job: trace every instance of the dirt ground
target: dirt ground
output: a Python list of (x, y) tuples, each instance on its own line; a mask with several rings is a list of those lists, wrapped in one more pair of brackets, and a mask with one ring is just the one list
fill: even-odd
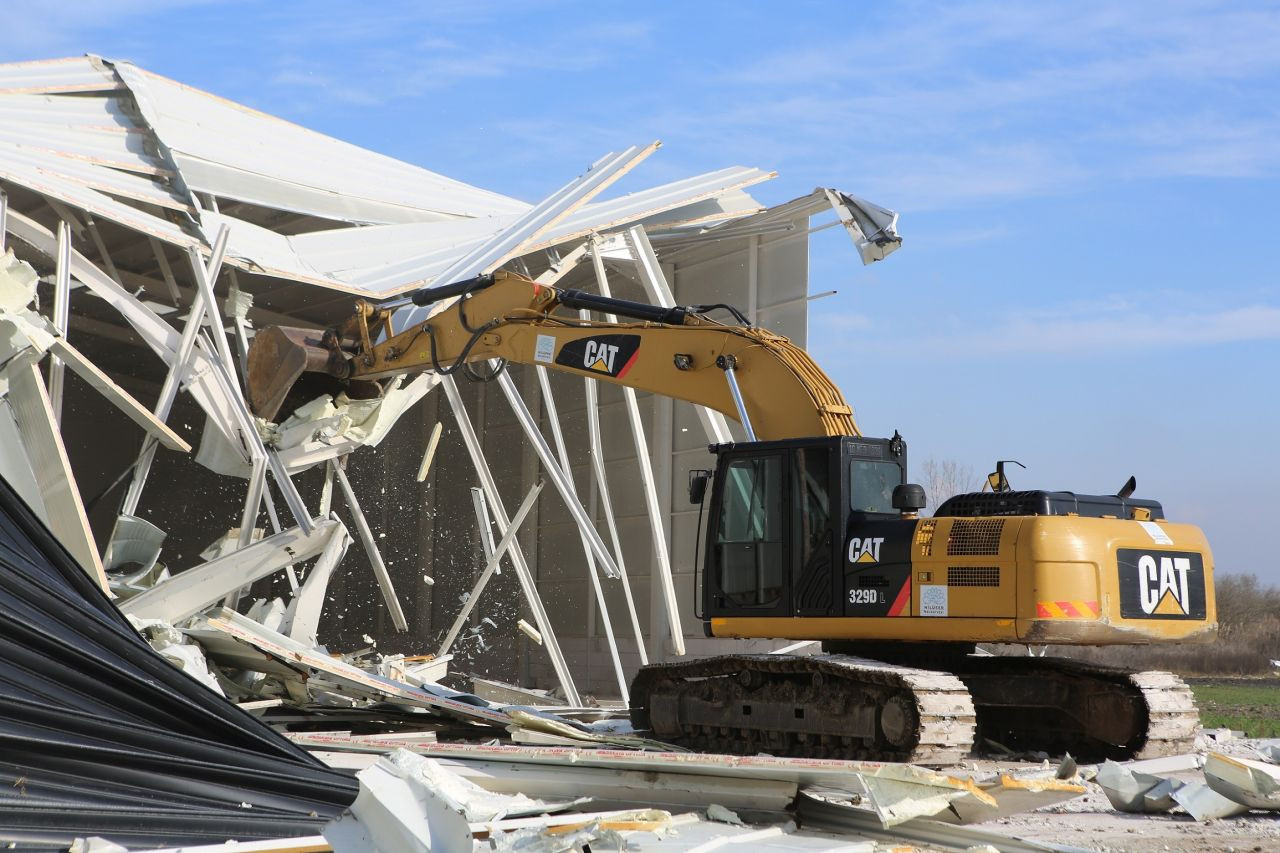
[[(1086, 796), (1039, 810), (977, 825), (982, 828), (1027, 839), (1067, 845), (1091, 850), (1106, 851), (1209, 853), (1213, 851), (1280, 851), (1280, 811), (1271, 812), (1255, 811), (1236, 817), (1199, 823), (1179, 809), (1164, 815), (1140, 815), (1119, 813), (1112, 808), (1101, 788), (1089, 782)], [(1234, 739), (1221, 743), (1207, 743), (1207, 749), (1241, 757), (1256, 759), (1255, 749), (1261, 740)], [(1036, 765), (1012, 762), (974, 761), (976, 770), (1028, 768)], [(1199, 770), (1169, 774), (1188, 781), (1203, 781)]]

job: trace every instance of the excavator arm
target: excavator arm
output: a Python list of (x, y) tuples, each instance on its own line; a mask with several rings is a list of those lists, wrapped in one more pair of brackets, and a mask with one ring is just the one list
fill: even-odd
[[(426, 320), (392, 334), (390, 311), (360, 302), (354, 315), (338, 327), (324, 332), (271, 326), (258, 332), (249, 354), (249, 392), (256, 415), (273, 420), (298, 377), (307, 372), (321, 373), (376, 394), (369, 382), (430, 369), (446, 374), (494, 359), (535, 365), (697, 403), (741, 421), (745, 418), (759, 440), (818, 436), (859, 435), (851, 410), (836, 386), (803, 350), (781, 336), (753, 326), (723, 324), (710, 319), (695, 308), (664, 308), (546, 286), (512, 273), (502, 273), (415, 294), (415, 303), (445, 305)], [(593, 310), (622, 315), (634, 322), (602, 322), (556, 313), (557, 309)]]

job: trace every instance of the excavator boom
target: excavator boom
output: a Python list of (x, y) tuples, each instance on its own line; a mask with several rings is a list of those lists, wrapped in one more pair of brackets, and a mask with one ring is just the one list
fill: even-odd
[[(689, 308), (668, 309), (544, 286), (516, 274), (498, 272), (426, 320), (390, 336), (389, 312), (361, 305), (354, 316), (337, 329), (323, 331), (269, 327), (258, 334), (249, 355), (249, 393), (256, 415), (269, 419), (275, 417), (295, 381), (306, 372), (320, 372), (347, 383), (364, 383), (429, 369), (449, 374), (468, 365), (499, 359), (581, 375), (703, 405), (740, 421), (743, 417), (731, 390), (736, 382), (747, 417), (759, 439), (859, 434), (851, 412), (840, 391), (804, 351), (782, 336), (757, 327), (720, 324)], [(612, 323), (553, 313), (560, 308), (606, 311), (643, 317), (635, 322)], [(435, 301), (429, 291), (423, 302)], [(734, 372), (734, 384), (725, 373)]]

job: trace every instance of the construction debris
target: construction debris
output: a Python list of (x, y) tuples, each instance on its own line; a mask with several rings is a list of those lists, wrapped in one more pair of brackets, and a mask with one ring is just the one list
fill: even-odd
[(1275, 765), (1242, 758), (1234, 758), (1220, 753), (1210, 752), (1205, 760), (1204, 777), (1209, 787), (1222, 796), (1253, 809), (1280, 810), (1280, 768)]

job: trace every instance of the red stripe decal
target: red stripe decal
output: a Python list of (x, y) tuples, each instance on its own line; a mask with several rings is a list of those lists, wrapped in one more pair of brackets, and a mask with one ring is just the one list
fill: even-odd
[(637, 360), (639, 352), (639, 346), (637, 346), (636, 351), (631, 356), (617, 375), (618, 379), (625, 377), (627, 373)]
[(1043, 603), (1037, 603), (1037, 618), (1053, 618), (1053, 615)]
[(910, 590), (911, 582), (909, 577), (903, 584), (889, 611), (888, 616), (892, 617), (902, 615), (902, 612), (906, 607), (910, 599)]
[(1088, 601), (1084, 603), (1089, 607), (1092, 612), (1092, 614), (1096, 619), (1100, 614), (1100, 609), (1099, 602), (1095, 601)]
[(1077, 609), (1071, 601), (1058, 601), (1057, 604), (1069, 618), (1083, 618), (1084, 614)]

